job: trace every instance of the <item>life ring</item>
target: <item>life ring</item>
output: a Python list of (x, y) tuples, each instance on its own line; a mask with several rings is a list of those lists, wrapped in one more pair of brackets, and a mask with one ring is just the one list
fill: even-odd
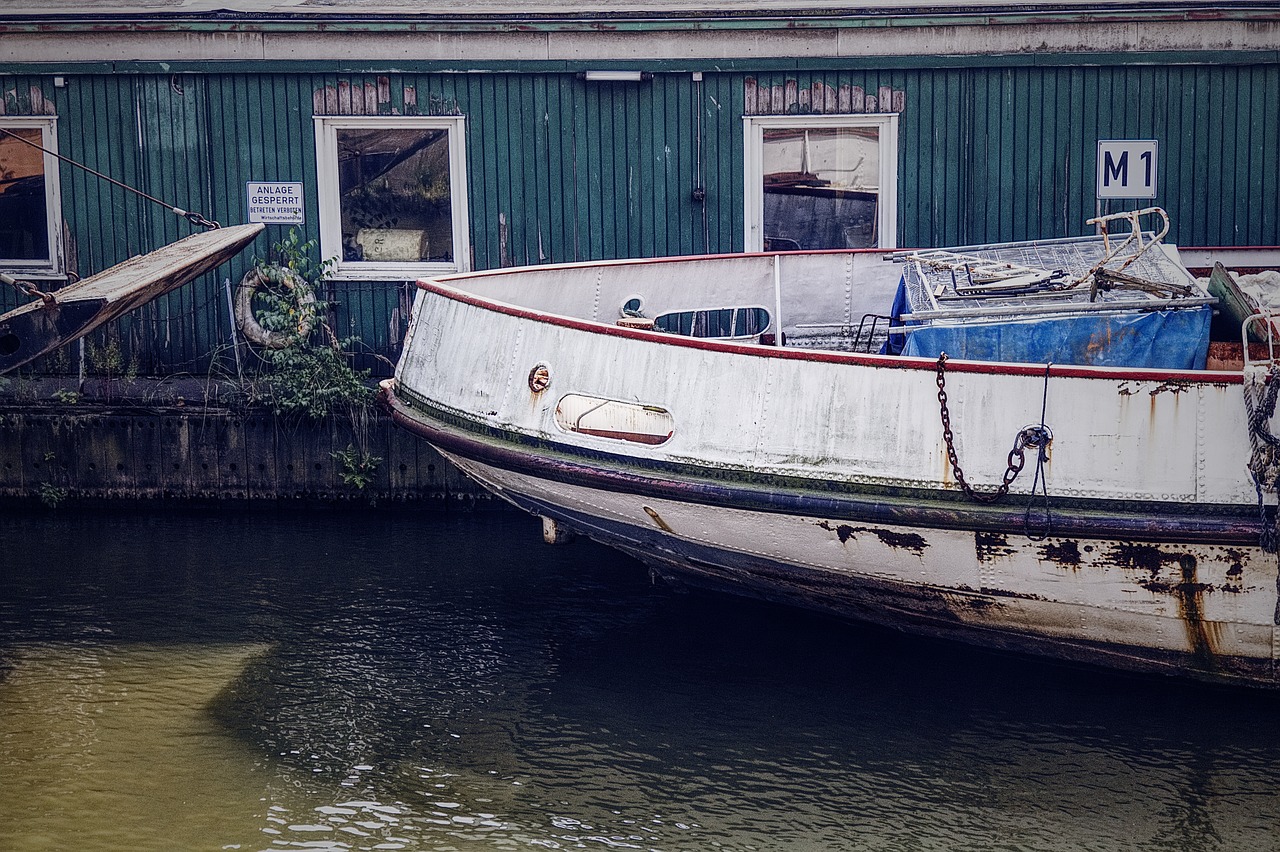
[[(234, 300), (234, 313), (237, 327), (246, 340), (257, 346), (272, 349), (283, 349), (293, 340), (306, 337), (310, 333), (314, 319), (315, 296), (298, 274), (279, 266), (259, 267), (255, 266), (246, 273), (239, 283)], [(253, 297), (257, 290), (268, 283), (290, 289), (301, 288), (301, 296), (298, 301), (302, 312), (302, 319), (295, 333), (264, 329), (253, 314)]]

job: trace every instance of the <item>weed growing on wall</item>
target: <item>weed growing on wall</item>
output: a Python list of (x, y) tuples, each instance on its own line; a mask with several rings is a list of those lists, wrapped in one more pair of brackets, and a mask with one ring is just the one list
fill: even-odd
[(316, 240), (303, 241), (293, 228), (285, 238), (273, 246), (269, 259), (255, 259), (258, 286), (252, 297), (253, 319), (261, 328), (257, 335), (263, 344), (256, 350), (261, 366), (244, 384), (251, 403), (267, 403), (280, 415), (302, 415), (318, 419), (334, 413), (347, 413), (356, 421), (373, 400), (367, 372), (352, 368), (350, 351), (358, 341), (356, 337), (338, 338), (329, 323), (330, 304), (320, 299), (322, 285), (332, 271), (335, 260), (315, 261)]

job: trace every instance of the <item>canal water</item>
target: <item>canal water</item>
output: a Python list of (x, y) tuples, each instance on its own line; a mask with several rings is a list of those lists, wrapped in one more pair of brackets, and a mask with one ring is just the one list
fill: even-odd
[(1259, 850), (1280, 848), (1280, 701), (1262, 694), (1176, 685), (1020, 660), (884, 633), (734, 598), (682, 593), (653, 582), (640, 564), (587, 541), (549, 548), (533, 519), (511, 514), (427, 515), (388, 511), (229, 512), (81, 515), (63, 509), (0, 518), (0, 850), (485, 850), (524, 849), (762, 850)]

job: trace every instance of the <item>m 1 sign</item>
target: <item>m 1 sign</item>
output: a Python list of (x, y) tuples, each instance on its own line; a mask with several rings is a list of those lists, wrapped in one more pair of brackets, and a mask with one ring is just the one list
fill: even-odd
[(1099, 140), (1097, 144), (1097, 199), (1113, 198), (1136, 199), (1154, 198), (1157, 193), (1157, 166), (1158, 140)]

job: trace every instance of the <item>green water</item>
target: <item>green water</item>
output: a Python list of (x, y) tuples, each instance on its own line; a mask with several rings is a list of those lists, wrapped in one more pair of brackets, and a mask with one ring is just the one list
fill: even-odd
[(1213, 690), (1062, 668), (883, 634), (736, 599), (684, 594), (651, 583), (642, 566), (590, 542), (547, 548), (534, 521), (515, 515), (428, 516), (401, 512), (179, 513), (80, 517), (59, 512), (0, 516), (0, 850), (556, 849), (755, 850), (1260, 850), (1280, 847), (1280, 700), (1254, 693)]

